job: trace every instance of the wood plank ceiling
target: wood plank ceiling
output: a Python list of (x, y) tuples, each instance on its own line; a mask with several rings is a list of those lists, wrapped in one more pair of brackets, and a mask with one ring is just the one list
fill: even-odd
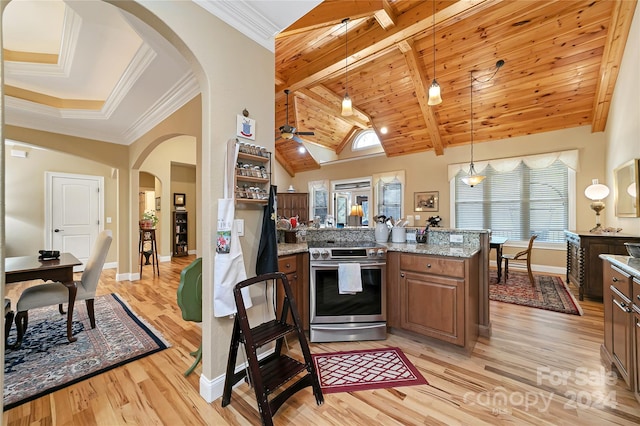
[[(284, 89), (289, 89), (289, 124), (301, 131), (313, 131), (316, 135), (300, 137), (307, 143), (313, 143), (339, 153), (360, 129), (373, 128), (377, 132), (387, 156), (397, 156), (432, 150), (440, 156), (450, 147), (470, 143), (470, 72), (474, 70), (473, 99), (474, 143), (587, 125), (595, 132), (604, 130), (612, 95), (636, 2), (623, 0), (507, 1), (487, 0), (435, 1), (435, 76), (442, 89), (442, 104), (430, 107), (426, 103), (426, 94), (434, 74), (433, 2), (409, 0), (326, 0), (278, 35), (276, 41), (276, 158), (291, 175), (321, 167), (309, 153), (300, 154), (296, 140), (281, 138), (278, 128), (286, 122)], [(340, 116), (340, 103), (347, 88), (356, 112), (351, 118)], [(496, 62), (501, 59), (506, 63), (490, 82), (482, 83), (494, 72)], [(348, 53), (348, 87), (345, 87), (345, 57)], [(344, 18), (350, 18), (346, 45)], [(381, 127), (388, 127), (388, 133), (380, 134)]]

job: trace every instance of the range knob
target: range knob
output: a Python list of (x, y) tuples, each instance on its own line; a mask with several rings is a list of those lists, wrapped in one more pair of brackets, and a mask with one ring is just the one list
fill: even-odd
[(321, 253), (321, 255), (323, 259), (327, 259), (329, 256), (329, 252), (327, 250), (323, 250)]
[(319, 251), (315, 250), (313, 251), (311, 251), (311, 255), (314, 259), (318, 259), (320, 255)]
[(378, 249), (377, 253), (378, 257), (383, 257), (385, 254), (385, 250), (381, 249)]
[(376, 255), (376, 251), (375, 249), (372, 249), (368, 250), (368, 256), (371, 257), (375, 257)]

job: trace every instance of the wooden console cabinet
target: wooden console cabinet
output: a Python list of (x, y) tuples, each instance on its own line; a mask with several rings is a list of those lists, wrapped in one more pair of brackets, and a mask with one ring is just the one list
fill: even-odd
[(567, 270), (566, 281), (577, 286), (579, 290), (579, 300), (583, 300), (585, 296), (596, 299), (603, 299), (603, 284), (602, 279), (603, 275), (602, 260), (598, 257), (601, 254), (628, 255), (624, 242), (640, 242), (640, 237), (620, 233), (610, 234), (601, 234), (577, 231), (566, 231), (565, 235), (567, 240)]
[(308, 193), (277, 193), (277, 215), (281, 217), (288, 218), (298, 216), (299, 223), (306, 224), (309, 222)]
[(479, 258), (477, 254), (471, 258), (464, 258), (404, 253), (388, 252), (387, 316), (388, 326), (432, 338), (463, 347), (468, 351), (472, 350), (478, 336), (478, 292)]

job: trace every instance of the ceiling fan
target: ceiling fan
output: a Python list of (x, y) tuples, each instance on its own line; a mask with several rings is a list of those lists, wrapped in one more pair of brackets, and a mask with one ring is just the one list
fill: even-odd
[(290, 140), (293, 140), (299, 143), (304, 142), (297, 136), (301, 135), (306, 136), (313, 136), (315, 132), (297, 132), (295, 127), (289, 125), (288, 109), (289, 105), (288, 98), (290, 93), (289, 89), (285, 89), (284, 92), (286, 95), (286, 104), (285, 102), (286, 110), (286, 124), (280, 127), (279, 128), (281, 134), (279, 138)]

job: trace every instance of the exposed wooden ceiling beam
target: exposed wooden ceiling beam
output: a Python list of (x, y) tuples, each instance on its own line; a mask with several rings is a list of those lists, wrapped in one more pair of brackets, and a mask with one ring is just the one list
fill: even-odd
[[(331, 99), (327, 99), (326, 95), (324, 96), (308, 89), (302, 89), (295, 92), (295, 95), (310, 101), (316, 102), (321, 109), (330, 114), (338, 116), (340, 112), (342, 98), (338, 95), (329, 91), (326, 87), (322, 86), (323, 91), (327, 94), (331, 93)], [(339, 117), (344, 121), (361, 129), (366, 129), (370, 127), (369, 117), (361, 111), (354, 107), (354, 115), (349, 117)]]
[(359, 128), (354, 126), (351, 129), (346, 135), (337, 147), (335, 152), (339, 155), (346, 147), (355, 135), (360, 130)]
[(386, 0), (325, 0), (312, 10), (290, 26), (278, 34), (276, 38), (281, 38), (308, 31), (338, 24), (345, 18), (356, 19), (373, 16), (380, 12), (381, 14), (380, 18), (387, 25), (392, 19), (393, 13), (388, 14), (391, 10)]
[(389, 29), (394, 26), (395, 26), (396, 22), (396, 18), (395, 14), (392, 9), (390, 4), (385, 0), (383, 0), (382, 3), (383, 9), (379, 10), (380, 11), (375, 12), (374, 16), (376, 20), (383, 29)]
[(428, 104), (428, 82), (420, 68), (418, 56), (411, 41), (402, 41), (397, 45), (405, 58), (414, 86), (417, 99), (419, 103), (422, 115), (425, 121), (428, 132), (436, 155), (444, 155), (443, 145), (440, 134), (438, 130), (439, 126), (432, 108)]
[(599, 73), (600, 78), (597, 83), (596, 92), (592, 112), (592, 132), (600, 132), (605, 130), (608, 114), (610, 109), (610, 105), (619, 71), (619, 65), (621, 62), (629, 32), (637, 1), (616, 0), (614, 10), (611, 16), (611, 26), (607, 38)]
[[(395, 45), (404, 40), (414, 38), (431, 29), (433, 22), (423, 17), (432, 15), (432, 5), (425, 1), (413, 8), (408, 12), (398, 17), (396, 26), (388, 30), (378, 27), (364, 33), (353, 41), (349, 40), (349, 60), (350, 68), (357, 67), (359, 62), (370, 62), (371, 58), (384, 51), (395, 49)], [(294, 72), (286, 77), (288, 87), (293, 90), (319, 83), (333, 74), (343, 69), (345, 59), (344, 48), (340, 45), (332, 50), (324, 53), (320, 58), (299, 58), (309, 62), (308, 66)], [(447, 25), (481, 12), (491, 6), (495, 4), (496, 0), (470, 0), (468, 1), (458, 1), (437, 13), (435, 23)]]

